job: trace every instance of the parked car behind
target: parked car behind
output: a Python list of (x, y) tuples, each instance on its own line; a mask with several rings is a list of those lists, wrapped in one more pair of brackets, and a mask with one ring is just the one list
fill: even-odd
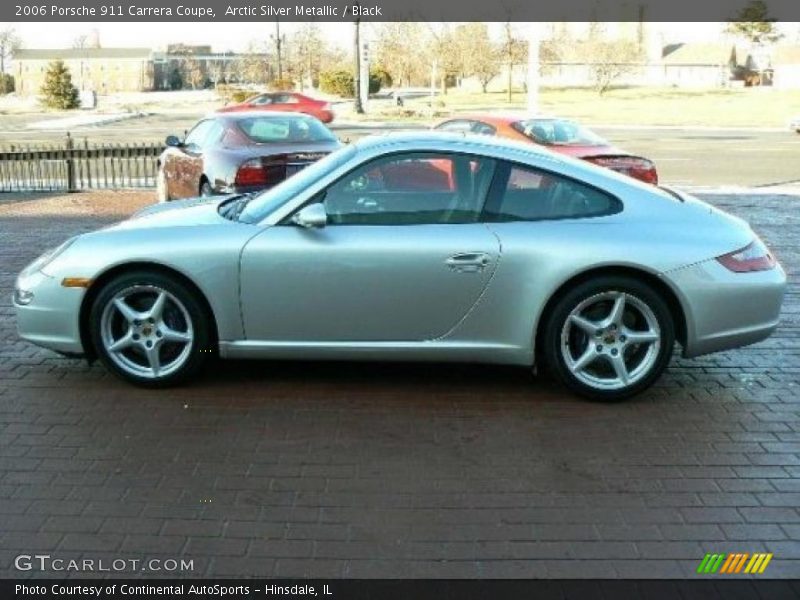
[(255, 96), (241, 103), (227, 106), (218, 110), (218, 112), (233, 112), (257, 110), (262, 110), (303, 113), (313, 116), (324, 123), (333, 122), (334, 114), (329, 103), (325, 101), (312, 98), (305, 95), (293, 92), (278, 92), (276, 93), (266, 93)]
[(799, 134), (800, 134), (800, 115), (796, 116), (790, 120), (789, 125), (790, 130), (792, 130)]
[(614, 146), (603, 138), (590, 130), (572, 121), (550, 117), (529, 117), (518, 115), (484, 115), (467, 115), (451, 118), (439, 123), (434, 129), (449, 131), (459, 131), (491, 135), (533, 143), (546, 147), (555, 152), (579, 158), (630, 176), (647, 183), (658, 184), (658, 177), (655, 165), (651, 160), (629, 153)]
[(214, 194), (245, 193), (266, 189), (282, 181), (306, 166), (340, 147), (340, 143), (333, 133), (318, 120), (303, 114), (259, 111), (213, 114), (203, 119), (195, 125), (182, 141), (176, 136), (169, 136), (166, 141), (167, 147), (158, 160), (157, 196), (160, 202), (196, 196), (210, 196)]

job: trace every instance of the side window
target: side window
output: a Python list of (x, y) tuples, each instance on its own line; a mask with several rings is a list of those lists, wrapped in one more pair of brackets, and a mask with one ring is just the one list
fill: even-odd
[(267, 94), (262, 95), (257, 97), (251, 101), (251, 104), (256, 105), (267, 105), (272, 103), (273, 99), (271, 95)]
[(187, 135), (185, 139), (185, 144), (188, 146), (201, 147), (203, 141), (208, 133), (213, 121), (209, 120), (204, 120), (197, 124)]
[(444, 153), (403, 153), (374, 160), (353, 170), (327, 189), (323, 199), (331, 225), (407, 225), (472, 223), (478, 221), (495, 167), (495, 161), (484, 157)]
[(471, 132), (471, 123), (466, 120), (450, 120), (452, 121), (447, 121), (437, 126), (436, 129), (441, 131), (456, 132)]
[(219, 121), (212, 121), (207, 133), (201, 143), (202, 148), (208, 147), (218, 142), (221, 138), (225, 128)]
[(494, 135), (496, 132), (496, 128), (493, 126), (479, 121), (475, 121), (472, 125), (472, 130), (474, 133), (486, 135)]
[(539, 220), (594, 217), (613, 214), (622, 211), (622, 204), (618, 199), (597, 189), (574, 180), (530, 167), (507, 164), (503, 164), (498, 177), (498, 189), (487, 203), (485, 214), (488, 221), (500, 222), (511, 221), (535, 221)]

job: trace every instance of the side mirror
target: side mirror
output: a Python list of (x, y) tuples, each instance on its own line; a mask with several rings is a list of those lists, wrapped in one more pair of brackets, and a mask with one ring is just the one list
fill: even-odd
[(174, 135), (168, 135), (165, 141), (166, 146), (171, 147), (178, 147), (182, 146), (182, 143), (178, 137)]
[(312, 204), (306, 206), (293, 216), (292, 221), (299, 226), (306, 228), (318, 228), (325, 227), (328, 220), (324, 205), (321, 202)]

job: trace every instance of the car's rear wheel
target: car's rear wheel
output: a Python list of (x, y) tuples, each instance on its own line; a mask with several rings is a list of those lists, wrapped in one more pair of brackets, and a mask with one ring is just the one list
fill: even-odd
[(652, 288), (629, 277), (603, 276), (581, 283), (561, 297), (556, 303), (545, 325), (544, 342), (544, 357), (553, 374), (572, 390), (591, 399), (607, 401), (621, 400), (644, 390), (658, 378), (669, 362), (673, 349), (675, 338), (673, 319), (666, 303)]
[(206, 179), (202, 179), (200, 185), (199, 190), (200, 196), (205, 197), (209, 197), (214, 194), (213, 189), (210, 183)]
[(111, 371), (130, 382), (149, 387), (162, 387), (180, 382), (198, 370), (210, 354), (209, 318), (201, 303), (185, 285), (169, 276), (157, 272), (139, 271), (121, 275), (108, 283), (100, 292), (93, 303), (90, 314), (91, 335), (98, 356)]

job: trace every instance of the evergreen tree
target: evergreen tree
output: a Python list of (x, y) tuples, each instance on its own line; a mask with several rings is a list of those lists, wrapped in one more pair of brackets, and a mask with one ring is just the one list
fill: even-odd
[(52, 61), (48, 66), (45, 76), (44, 82), (40, 90), (45, 106), (57, 109), (73, 109), (79, 106), (78, 89), (73, 85), (71, 75), (63, 61)]

